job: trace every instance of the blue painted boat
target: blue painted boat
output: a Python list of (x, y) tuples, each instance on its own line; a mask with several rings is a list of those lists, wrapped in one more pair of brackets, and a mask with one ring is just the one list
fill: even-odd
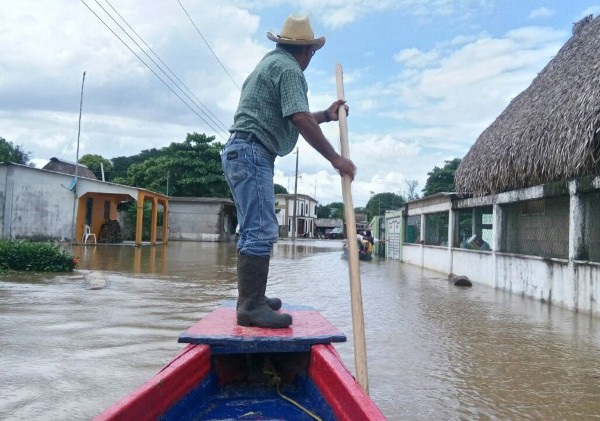
[(97, 417), (96, 421), (115, 420), (312, 420), (385, 420), (384, 415), (364, 391), (344, 365), (331, 343), (346, 341), (346, 337), (319, 313), (310, 307), (286, 307), (285, 311), (294, 317), (293, 325), (285, 329), (270, 329), (237, 326), (235, 315), (235, 302), (226, 302), (180, 335), (179, 342), (189, 344), (156, 375), (138, 389), (109, 408)]

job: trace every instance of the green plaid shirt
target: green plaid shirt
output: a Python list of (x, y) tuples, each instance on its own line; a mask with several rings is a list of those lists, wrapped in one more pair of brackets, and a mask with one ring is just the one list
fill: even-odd
[(294, 56), (282, 48), (278, 47), (266, 54), (244, 83), (238, 108), (234, 116), (234, 123), (230, 131), (242, 131), (252, 133), (268, 150), (277, 155), (284, 156), (291, 152), (297, 143), (299, 132), (297, 128), (293, 123), (291, 117), (294, 113), (303, 112), (309, 112), (307, 92), (308, 86), (301, 68)]

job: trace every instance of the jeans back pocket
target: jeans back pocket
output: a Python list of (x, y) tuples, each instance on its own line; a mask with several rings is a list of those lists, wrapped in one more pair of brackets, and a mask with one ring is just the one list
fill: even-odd
[(249, 171), (244, 148), (245, 145), (232, 145), (226, 148), (222, 156), (222, 162), (225, 175), (229, 180), (234, 181), (244, 179), (249, 176)]

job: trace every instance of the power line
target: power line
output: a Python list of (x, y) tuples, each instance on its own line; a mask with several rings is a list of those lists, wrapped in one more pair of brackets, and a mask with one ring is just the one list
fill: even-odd
[(177, 0), (179, 4), (196, 30), (214, 56), (230, 79), (238, 89), (238, 90), (242, 90), (240, 88), (227, 70), (221, 61), (206, 40), (198, 28), (185, 8), (182, 4), (180, 0)]
[[(227, 132), (228, 130), (227, 126), (198, 98), (159, 56), (144, 40), (127, 21), (112, 5), (108, 0), (104, 0), (128, 27), (152, 53), (160, 62), (177, 80), (194, 98), (198, 103), (202, 105), (207, 112), (203, 111), (215, 124), (220, 125), (220, 128)], [(129, 37), (154, 63), (158, 67), (157, 63), (152, 60), (148, 55), (126, 32), (117, 22), (113, 19)], [(98, 5), (108, 14), (100, 4)], [(212, 116), (208, 116), (207, 111)], [(164, 71), (162, 72), (168, 77)], [(179, 88), (184, 94), (185, 92)], [(97, 4), (99, 2), (95, 0)], [(175, 82), (171, 79), (174, 84)], [(214, 117), (214, 119), (210, 117)]]
[[(193, 99), (188, 96), (175, 82), (162, 68), (162, 67), (151, 58), (144, 50), (127, 32), (110, 14), (97, 0), (95, 1), (98, 5), (129, 38), (154, 64), (171, 82), (205, 115), (210, 119), (210, 117), (195, 103)], [(216, 129), (205, 119), (198, 114), (194, 111), (208, 126), (216, 132), (220, 134), (219, 131), (223, 129)], [(138, 59), (152, 71), (148, 65), (136, 54), (134, 53)], [(129, 49), (133, 52), (121, 38), (116, 35), (116, 33), (109, 28)], [(153, 72), (159, 79), (175, 93), (154, 71)], [(180, 96), (176, 94), (187, 106), (191, 109), (188, 103), (183, 100)], [(102, 21), (98, 15), (94, 13), (104, 24), (108, 27), (104, 21)], [(227, 131), (226, 127), (224, 131)], [(221, 137), (226, 138), (221, 135)]]
[[(216, 132), (219, 136), (225, 140), (228, 140), (219, 129), (216, 129), (187, 102), (163, 79), (137, 54), (133, 50), (102, 18), (83, 0), (79, 0), (112, 32), (115, 37), (116, 37), (122, 42), (124, 46), (132, 52), (136, 57), (145, 66), (174, 94), (195, 114), (209, 127)], [(110, 14), (103, 8), (103, 9), (110, 17)], [(122, 31), (124, 29), (121, 27)]]

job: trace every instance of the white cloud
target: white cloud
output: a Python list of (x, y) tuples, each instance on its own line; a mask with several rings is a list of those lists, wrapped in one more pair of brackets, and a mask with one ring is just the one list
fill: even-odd
[[(84, 92), (81, 143), (84, 153), (98, 153), (109, 158), (136, 153), (146, 148), (164, 146), (173, 141), (183, 141), (186, 133), (196, 131), (212, 135), (220, 126), (229, 127), (239, 96), (239, 92), (178, 5), (155, 1), (142, 7), (137, 2), (125, 1), (114, 3), (116, 9), (177, 76), (163, 74), (122, 32), (93, 0), (86, 2), (177, 94), (190, 104), (189, 99), (169, 79), (180, 79), (201, 102), (195, 114), (120, 42), (83, 4), (32, 1), (6, 4), (0, 10), (0, 19), (3, 23), (0, 39), (1, 70), (0, 89), (3, 105), (2, 121), (3, 137), (16, 143), (24, 143), (36, 158), (44, 159), (64, 153), (74, 128), (77, 124), (82, 73), (87, 70)], [(204, 36), (239, 86), (267, 50), (267, 45), (255, 41), (261, 18), (224, 1), (207, 7), (201, 3), (187, 4), (187, 9)], [(160, 65), (159, 60), (146, 48), (149, 55)], [(145, 48), (142, 42), (130, 32), (139, 45)], [(107, 3), (101, 2), (106, 10), (111, 10)], [(245, 53), (240, 61), (240, 48)]]
[[(564, 41), (566, 31), (558, 31), (545, 28), (530, 27), (507, 32), (503, 37), (484, 37), (453, 48), (447, 46), (437, 46), (431, 51), (405, 53), (402, 63), (410, 69), (401, 71), (391, 88), (394, 95), (387, 95), (392, 99), (397, 98), (396, 106), (388, 106), (387, 116), (405, 122), (403, 126), (405, 131), (408, 123), (413, 124), (412, 133), (428, 140), (428, 146), (435, 145), (439, 147), (449, 144), (455, 147), (462, 145), (463, 152), (473, 141), (475, 137), (497, 116), (513, 97), (526, 88), (537, 74), (556, 53)], [(411, 57), (438, 57), (422, 70), (422, 60), (413, 61)]]
[(394, 60), (408, 67), (415, 68), (422, 68), (430, 65), (436, 62), (439, 56), (437, 51), (423, 52), (415, 48), (401, 50), (401, 51), (394, 55)]
[[(514, 21), (504, 22), (504, 33), (486, 32), (484, 19), (493, 8), (511, 6), (483, 0), (382, 0), (303, 0), (230, 1), (210, 2), (205, 0), (183, 3), (208, 42), (239, 87), (272, 43), (265, 39), (265, 29), (278, 31), (287, 7), (292, 12), (309, 13), (317, 34), (327, 25), (351, 48), (328, 51), (306, 70), (311, 110), (325, 109), (335, 98), (336, 87), (331, 65), (339, 54), (346, 54), (344, 73), (345, 94), (351, 108), (349, 123), (351, 157), (360, 169), (353, 187), (357, 206), (366, 204), (370, 191), (403, 191), (406, 179), (417, 179), (422, 189), (428, 172), (445, 160), (463, 156), (480, 132), (495, 118), (515, 95), (524, 90), (569, 36), (570, 26), (561, 31), (549, 28), (525, 27)], [(141, 63), (81, 2), (32, 0), (25, 2), (7, 2), (0, 10), (3, 27), (0, 36), (0, 97), (3, 103), (0, 112), (0, 136), (32, 152), (36, 163), (55, 156), (74, 161), (82, 72), (87, 71), (84, 93), (80, 154), (95, 153), (108, 158), (133, 155), (143, 150), (183, 141), (188, 131), (215, 135), (215, 131), (194, 114)], [(204, 104), (223, 127), (229, 127), (240, 94), (177, 3), (152, 0), (143, 6), (132, 0), (110, 2)], [(300, 152), (301, 193), (315, 194), (322, 203), (341, 200), (341, 182), (331, 165), (302, 140), (298, 144)], [(387, 33), (389, 28), (378, 27), (382, 12), (420, 28), (412, 37), (389, 37), (394, 42), (361, 42), (377, 31)], [(284, 187), (295, 168), (295, 154), (276, 160), (276, 178)], [(335, 148), (339, 149), (339, 127), (333, 123), (321, 126)], [(562, 10), (544, 21), (550, 26)], [(101, 13), (94, 0), (85, 0), (95, 10)], [(534, 12), (541, 18), (542, 9)]]
[(549, 17), (555, 14), (555, 11), (547, 8), (545, 7), (541, 7), (531, 11), (528, 18), (533, 19)]

